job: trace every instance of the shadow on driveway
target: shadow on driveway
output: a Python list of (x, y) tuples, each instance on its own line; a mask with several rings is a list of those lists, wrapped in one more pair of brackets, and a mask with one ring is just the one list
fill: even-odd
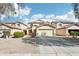
[(29, 43), (27, 44), (33, 44), (46, 46), (66, 46), (64, 47), (71, 46), (79, 46), (79, 39), (75, 39), (73, 38), (74, 39), (70, 38), (66, 38), (54, 37), (36, 37), (34, 38), (24, 38), (22, 39), (23, 43), (27, 43), (25, 44)]

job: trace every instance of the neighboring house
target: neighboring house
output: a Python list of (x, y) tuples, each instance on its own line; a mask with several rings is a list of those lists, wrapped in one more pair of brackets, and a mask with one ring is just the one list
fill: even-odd
[(8, 31), (12, 34), (11, 35), (13, 35), (13, 33), (17, 31), (21, 31), (21, 29), (19, 28), (10, 26), (3, 23), (0, 23), (0, 32), (7, 31)]
[(20, 22), (8, 22), (4, 23), (0, 23), (0, 30), (1, 32), (5, 31), (9, 31), (11, 34), (12, 36), (13, 34), (13, 33), (18, 31), (21, 32), (25, 32), (23, 33), (27, 34), (27, 26), (23, 24)]
[(68, 25), (61, 28), (58, 28), (56, 31), (56, 35), (63, 36), (69, 36), (69, 30), (79, 30), (79, 26), (77, 25), (75, 25), (71, 24), (73, 25)]

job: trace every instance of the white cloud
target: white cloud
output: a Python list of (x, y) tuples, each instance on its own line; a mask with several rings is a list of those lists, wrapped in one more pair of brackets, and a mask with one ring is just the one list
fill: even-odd
[(45, 15), (43, 14), (36, 14), (32, 16), (31, 19), (40, 19), (44, 18)]
[(54, 20), (52, 19), (42, 19), (40, 20), (52, 22)]
[(67, 15), (59, 15), (55, 17), (55, 19), (63, 21), (61, 20), (63, 20), (67, 18)]
[(31, 8), (26, 7), (24, 8), (20, 8), (19, 11), (20, 16), (29, 15), (31, 11)]
[(32, 21), (39, 20), (40, 19), (44, 21), (51, 21), (49, 22), (54, 21), (58, 21), (71, 22), (78, 22), (78, 19), (75, 19), (75, 17), (72, 9), (71, 12), (70, 10), (67, 14), (61, 15), (53, 15), (55, 14), (46, 15), (39, 13), (40, 14), (36, 14), (31, 17)]
[(75, 16), (72, 10), (67, 13), (67, 14), (54, 17), (58, 20), (56, 21), (64, 21), (73, 22), (77, 22), (78, 20), (79, 19), (75, 19)]
[(26, 24), (31, 21), (31, 20), (27, 18), (20, 21), (24, 23)]
[(18, 12), (19, 19), (22, 19), (24, 15), (25, 16), (28, 16), (30, 14), (31, 10), (31, 8), (28, 8), (27, 6), (24, 8), (20, 8)]
[(72, 9), (71, 12), (70, 10), (67, 14), (61, 15), (56, 15), (56, 16), (53, 14), (48, 15), (40, 14), (36, 14), (31, 17), (33, 19), (31, 20), (36, 20), (40, 19), (46, 21), (51, 21), (49, 22), (54, 21), (58, 21), (71, 22), (78, 22), (78, 19), (75, 19), (75, 17)]
[(50, 21), (50, 23), (55, 16), (53, 14), (49, 15), (45, 15), (40, 13), (41, 14), (36, 14), (31, 17), (32, 21), (39, 20), (39, 19), (45, 21)]
[(6, 16), (5, 15), (1, 15), (0, 21), (1, 20), (3, 20)]
[(46, 15), (45, 18), (48, 19), (54, 19), (55, 17), (55, 15), (53, 14), (49, 15)]

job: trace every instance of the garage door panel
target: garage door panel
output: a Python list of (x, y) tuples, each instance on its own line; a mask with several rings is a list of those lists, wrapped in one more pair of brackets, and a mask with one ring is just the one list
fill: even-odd
[(55, 31), (51, 30), (39, 30), (37, 32), (39, 37), (40, 36), (53, 36), (53, 32)]

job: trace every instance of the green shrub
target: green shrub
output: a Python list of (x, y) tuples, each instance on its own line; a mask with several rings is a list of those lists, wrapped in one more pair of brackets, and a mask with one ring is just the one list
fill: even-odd
[(69, 34), (73, 36), (79, 36), (79, 31), (69, 31)]
[(70, 35), (74, 36), (74, 31), (70, 31)]
[(25, 35), (24, 32), (14, 32), (14, 37), (19, 38), (24, 36)]

